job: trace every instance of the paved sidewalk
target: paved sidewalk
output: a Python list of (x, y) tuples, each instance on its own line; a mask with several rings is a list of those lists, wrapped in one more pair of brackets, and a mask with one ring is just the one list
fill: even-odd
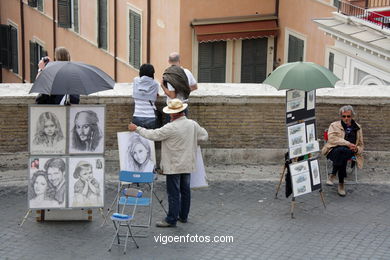
[[(127, 255), (123, 255), (122, 248), (114, 246), (112, 252), (106, 252), (113, 235), (112, 223), (108, 223), (101, 227), (102, 219), (98, 211), (94, 210), (92, 222), (35, 222), (35, 215), (31, 214), (22, 227), (18, 226), (27, 209), (27, 189), (25, 180), (2, 179), (0, 189), (1, 218), (0, 223), (0, 259), (390, 259), (390, 191), (388, 185), (374, 184), (347, 185), (347, 197), (341, 198), (336, 193), (336, 187), (323, 187), (327, 208), (323, 208), (317, 191), (297, 198), (297, 204), (295, 210), (295, 219), (290, 218), (290, 199), (284, 198), (284, 184), (277, 200), (274, 198), (277, 177), (280, 167), (264, 168), (269, 173), (268, 177), (256, 179), (258, 167), (225, 167), (208, 168), (213, 177), (209, 187), (193, 190), (189, 224), (178, 223), (176, 228), (163, 229), (152, 227), (147, 238), (137, 238), (140, 248), (136, 249), (133, 243), (128, 244)], [(232, 236), (234, 240), (230, 243), (163, 243), (155, 241), (155, 236), (164, 239), (168, 236), (186, 236), (193, 240), (198, 236), (198, 240), (206, 236)], [(106, 184), (106, 205), (109, 205), (115, 194), (115, 182), (109, 180)], [(164, 178), (160, 177), (156, 184), (157, 193), (166, 203)], [(164, 213), (159, 204), (154, 204), (154, 222), (163, 218)], [(239, 174), (241, 170), (241, 175), (234, 180), (230, 179), (231, 174)], [(225, 178), (216, 177), (225, 172)]]

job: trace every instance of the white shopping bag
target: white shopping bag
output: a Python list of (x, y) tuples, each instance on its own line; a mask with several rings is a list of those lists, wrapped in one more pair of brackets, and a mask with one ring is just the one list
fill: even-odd
[(208, 184), (206, 178), (206, 174), (202, 156), (200, 146), (198, 146), (197, 149), (196, 167), (196, 171), (192, 173), (191, 172), (191, 176), (190, 187), (193, 188), (208, 187)]

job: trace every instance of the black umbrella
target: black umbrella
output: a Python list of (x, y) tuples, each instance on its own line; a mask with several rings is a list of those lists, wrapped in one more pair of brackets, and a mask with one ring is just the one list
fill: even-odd
[(49, 62), (48, 64), (35, 81), (29, 93), (38, 93), (50, 95), (86, 95), (97, 92), (106, 90), (113, 89), (115, 82), (108, 74), (94, 66), (79, 62), (61, 61), (54, 62)]

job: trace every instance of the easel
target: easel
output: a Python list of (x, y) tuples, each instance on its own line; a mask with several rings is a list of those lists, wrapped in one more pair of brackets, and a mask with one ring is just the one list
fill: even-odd
[[(281, 175), (280, 180), (277, 186), (275, 195), (275, 199), (277, 199), (278, 193), (284, 177), (285, 177), (285, 175), (287, 167), (287, 162), (285, 162)], [(296, 197), (293, 196), (291, 201), (290, 214), (292, 219), (294, 219), (294, 212)], [(320, 194), (320, 198), (324, 207), (325, 210), (326, 208), (326, 206), (322, 190), (322, 188), (320, 188), (319, 191)], [(309, 159), (311, 156), (311, 154), (309, 154)], [(297, 159), (295, 159), (293, 160), (297, 161)]]
[[(37, 209), (36, 212), (37, 215), (40, 215), (36, 217), (36, 221), (39, 222), (44, 222), (45, 220), (45, 213), (46, 209)], [(19, 225), (21, 227), (27, 219), (33, 210), (34, 209), (29, 209), (26, 213), (21, 222)], [(87, 209), (88, 218), (85, 220), (90, 221), (92, 221), (92, 213), (93, 213), (92, 209)], [(103, 208), (98, 208), (99, 212), (103, 219), (105, 219), (106, 218), (103, 211)], [(82, 208), (79, 210), (83, 211), (84, 209)], [(61, 221), (60, 218), (59, 221)], [(62, 209), (57, 209), (60, 210)]]

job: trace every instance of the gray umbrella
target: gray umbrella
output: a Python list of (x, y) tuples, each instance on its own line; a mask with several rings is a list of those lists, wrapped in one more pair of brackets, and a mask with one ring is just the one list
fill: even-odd
[(97, 92), (106, 90), (113, 89), (115, 82), (108, 74), (94, 66), (78, 62), (62, 61), (58, 61), (54, 62), (49, 62), (48, 64), (35, 81), (29, 93), (36, 93), (58, 95), (86, 95)]

